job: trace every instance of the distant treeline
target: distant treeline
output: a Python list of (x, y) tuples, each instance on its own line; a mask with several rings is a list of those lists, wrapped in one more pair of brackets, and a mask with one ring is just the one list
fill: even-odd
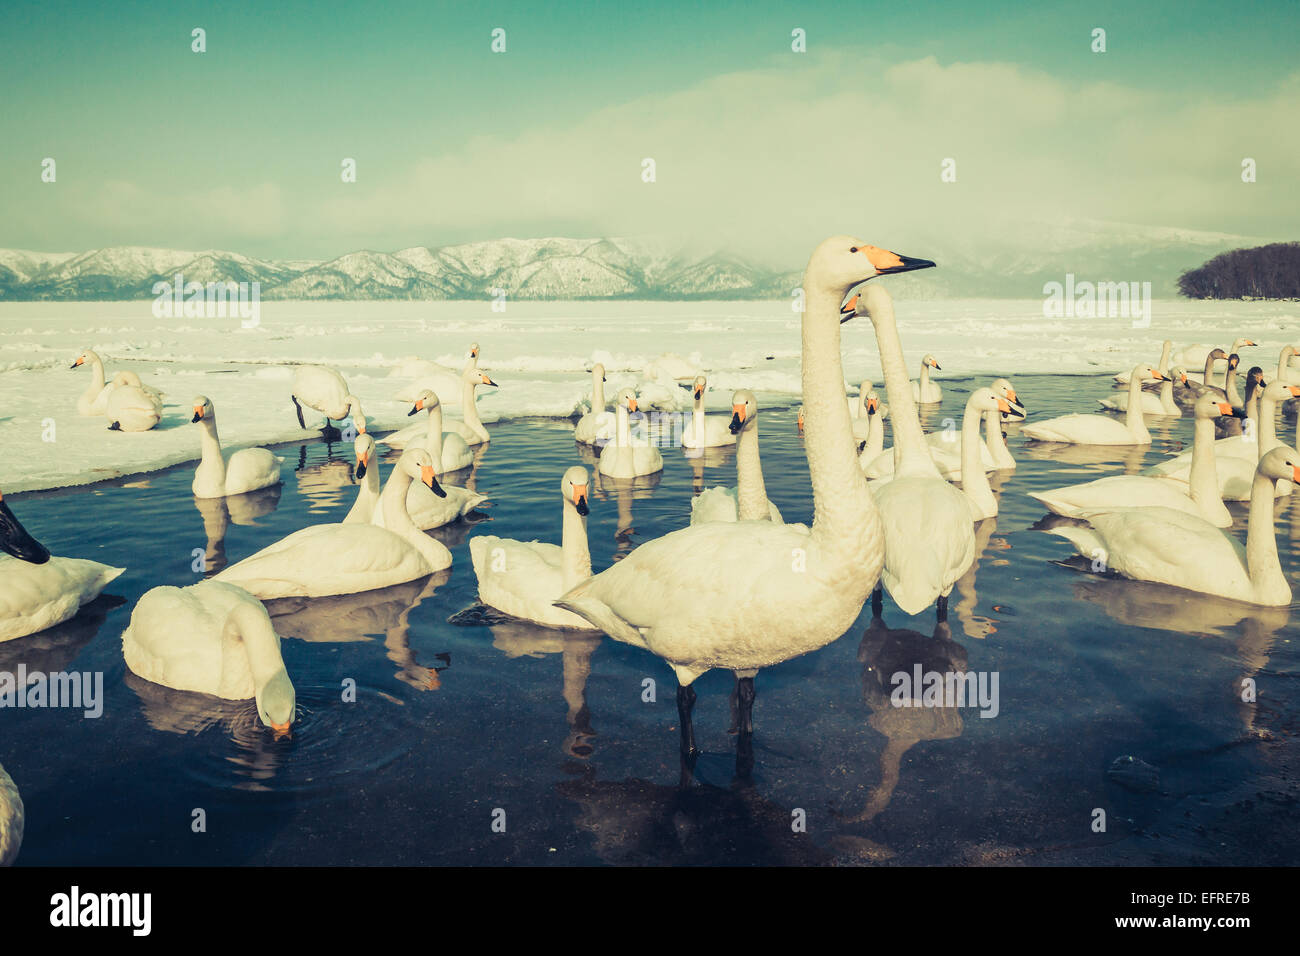
[(1287, 242), (1225, 252), (1211, 259), (1199, 267), (1184, 272), (1177, 281), (1182, 296), (1198, 299), (1238, 299), (1243, 298), (1300, 299), (1300, 242)]

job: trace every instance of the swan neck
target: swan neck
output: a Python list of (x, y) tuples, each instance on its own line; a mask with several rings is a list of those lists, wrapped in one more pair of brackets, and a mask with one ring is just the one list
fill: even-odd
[(1290, 590), (1280, 564), (1276, 542), (1274, 522), (1274, 480), (1257, 471), (1253, 480), (1249, 509), (1246, 549), (1247, 569), (1252, 587), (1256, 594), (1280, 590), (1289, 595)]
[(1145, 423), (1141, 402), (1142, 386), (1141, 376), (1135, 371), (1131, 376), (1129, 385), (1128, 406), (1126, 412), (1126, 425), (1129, 432), (1136, 438), (1140, 439), (1145, 443), (1149, 443), (1150, 436)]
[(428, 411), (428, 419), (427, 446), (432, 458), (436, 469), (441, 470), (442, 466), (443, 442), (443, 413), (440, 403)]
[(977, 505), (983, 515), (987, 515), (993, 500), (992, 491), (982, 464), (979, 431), (981, 412), (972, 402), (968, 402), (964, 412), (961, 434), (961, 480), (962, 488), (968, 498)]
[(739, 520), (765, 520), (770, 518), (770, 514), (761, 464), (756, 421), (742, 429), (737, 437), (737, 499)]
[(999, 410), (988, 410), (984, 414), (986, 437), (986, 444), (996, 460), (999, 452), (1009, 454), (1003, 437), (1001, 417)]
[(592, 411), (598, 413), (605, 410), (604, 376), (596, 370), (593, 370), (593, 388)]
[(1193, 428), (1193, 445), (1189, 476), (1189, 489), (1190, 497), (1204, 508), (1207, 504), (1212, 505), (1216, 501), (1222, 503), (1217, 478), (1214, 449), (1214, 423), (1212, 419), (1196, 417)]
[(260, 607), (240, 604), (232, 611), (229, 622), (235, 629), (246, 650), (251, 673), (256, 689), (259, 694), (269, 681), (285, 670), (280, 647), (280, 640), (266, 614)]
[(591, 576), (592, 570), (586, 519), (579, 514), (574, 504), (566, 499), (563, 504), (561, 555), (562, 586), (566, 592)]
[(462, 386), (463, 421), (475, 431), (480, 431), (482, 427), (476, 404), (476, 384), (467, 380)]
[(401, 535), (408, 535), (419, 532), (411, 518), (406, 503), (407, 494), (412, 478), (402, 469), (400, 461), (393, 469), (387, 482), (384, 486), (380, 499), (385, 526), (388, 530)]
[(215, 417), (204, 417), (200, 422), (201, 467), (219, 472), (219, 478), (224, 479), (226, 468), (217, 432)]
[(905, 364), (891, 302), (871, 317), (875, 329), (893, 429), (894, 438), (896, 474), (906, 465), (911, 473), (940, 476), (929, 454)]

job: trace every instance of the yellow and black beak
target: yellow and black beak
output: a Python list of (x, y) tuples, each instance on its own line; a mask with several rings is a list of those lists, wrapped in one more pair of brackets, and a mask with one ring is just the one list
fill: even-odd
[(703, 388), (698, 388), (698, 387), (694, 389), (693, 394), (695, 399), (698, 400), (702, 397), (703, 393)]
[(194, 413), (192, 419), (192, 423), (196, 423), (200, 421), (204, 418), (204, 406), (195, 405), (194, 408)]
[(589, 515), (588, 496), (588, 486), (584, 484), (582, 485), (573, 485), (573, 498), (576, 509), (579, 515), (584, 516)]
[(270, 727), (274, 735), (274, 740), (278, 741), (282, 739), (292, 739), (289, 721), (282, 724), (271, 723)]
[(84, 358), (78, 357), (72, 364), (69, 369), (74, 369), (80, 366), (84, 363)]
[(411, 410), (407, 414), (408, 417), (415, 415), (418, 412), (424, 409), (424, 403), (423, 398), (415, 402)]
[(356, 471), (356, 477), (359, 479), (364, 478), (367, 472), (369, 459), (367, 455), (363, 453), (358, 455), (358, 461)]
[(421, 482), (431, 489), (437, 497), (446, 498), (446, 493), (437, 480), (432, 466), (421, 466)]
[(841, 319), (841, 324), (850, 320), (856, 313), (857, 304), (860, 297), (860, 293), (855, 293), (843, 303), (840, 309)]
[(868, 414), (873, 415), (877, 413), (879, 406), (879, 402), (877, 398), (871, 397), (866, 400), (865, 407)]
[(739, 433), (742, 429), (746, 420), (746, 406), (743, 404), (737, 404), (733, 406), (733, 417), (729, 425), (729, 432), (734, 435)]
[(492, 380), (485, 373), (482, 377), (482, 384), (488, 386), (497, 387), (497, 383)]
[(13, 514), (0, 495), (0, 549), (14, 557), (33, 564), (44, 564), (49, 560), (50, 554), (47, 549), (32, 537)]

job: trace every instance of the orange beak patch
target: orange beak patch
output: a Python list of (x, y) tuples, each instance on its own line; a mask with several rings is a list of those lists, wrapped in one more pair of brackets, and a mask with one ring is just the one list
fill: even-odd
[(1009, 403), (1003, 399), (998, 399), (998, 405), (999, 411), (1005, 413), (1010, 413), (1011, 409)]
[(629, 410), (633, 412), (637, 411), (638, 407), (637, 399), (632, 398), (628, 400), (628, 406)]
[(902, 268), (904, 264), (901, 258), (895, 253), (872, 246), (866, 246), (859, 249), (869, 260), (879, 273), (889, 269), (897, 269)]
[(204, 406), (195, 405), (193, 409), (195, 418), (196, 421), (204, 417)]
[(1218, 409), (1222, 415), (1232, 415), (1232, 408), (1230, 404), (1226, 402), (1218, 402)]
[(733, 414), (743, 423), (746, 419), (746, 408), (745, 404), (737, 404), (733, 406)]
[(847, 315), (852, 314), (856, 311), (857, 303), (860, 297), (860, 294), (856, 294), (842, 306), (840, 311), (842, 315)]
[(421, 479), (424, 484), (432, 489), (435, 477), (434, 468), (431, 466), (421, 466)]
[(282, 724), (271, 723), (271, 728), (274, 733), (274, 739), (279, 740), (291, 737), (289, 721)]

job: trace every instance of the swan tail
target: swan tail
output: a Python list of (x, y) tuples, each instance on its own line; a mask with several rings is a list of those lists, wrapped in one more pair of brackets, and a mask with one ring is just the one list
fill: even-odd
[(644, 639), (637, 628), (614, 612), (608, 605), (593, 596), (584, 593), (584, 585), (578, 585), (552, 604), (557, 607), (575, 614), (590, 622), (594, 626), (617, 640), (636, 646), (644, 646)]
[(1077, 509), (1053, 497), (1050, 492), (1044, 493), (1035, 493), (1031, 492), (1027, 495), (1037, 500), (1046, 507), (1049, 512), (1060, 515), (1067, 516), (1073, 516), (1077, 513)]

